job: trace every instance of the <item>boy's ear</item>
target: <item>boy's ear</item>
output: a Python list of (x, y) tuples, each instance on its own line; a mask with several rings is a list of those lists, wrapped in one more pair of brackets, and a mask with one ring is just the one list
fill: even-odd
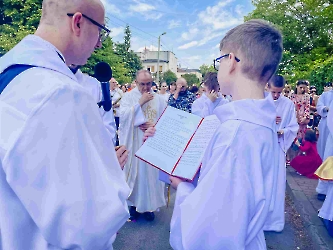
[(230, 75), (232, 72), (233, 74), (236, 68), (236, 64), (240, 62), (237, 62), (234, 54), (232, 53), (230, 53), (229, 56), (228, 60), (229, 59), (228, 63), (229, 65), (229, 71)]

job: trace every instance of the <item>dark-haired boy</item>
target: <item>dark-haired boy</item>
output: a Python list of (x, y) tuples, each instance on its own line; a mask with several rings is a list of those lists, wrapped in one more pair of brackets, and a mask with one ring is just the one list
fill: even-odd
[(284, 213), (286, 181), (286, 153), (292, 144), (297, 135), (297, 132), (299, 128), (296, 117), (295, 105), (290, 99), (282, 95), (283, 90), (285, 85), (285, 81), (283, 77), (275, 74), (268, 82), (268, 89), (274, 100), (276, 108), (276, 123), (278, 136), (279, 150), (279, 169), (277, 177), (277, 184), (274, 196), (274, 206), (273, 211), (270, 212), (265, 224), (264, 229), (266, 231), (273, 231), (280, 232), (283, 230), (285, 223), (285, 217)]

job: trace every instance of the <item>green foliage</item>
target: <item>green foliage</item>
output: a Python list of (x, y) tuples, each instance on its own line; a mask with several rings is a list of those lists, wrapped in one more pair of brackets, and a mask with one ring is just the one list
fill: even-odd
[(209, 72), (216, 72), (216, 71), (213, 65), (208, 65), (204, 64), (199, 67), (200, 73), (201, 73), (204, 78), (205, 76), (205, 74)]
[(330, 57), (330, 58), (323, 62), (318, 63), (314, 66), (309, 78), (311, 85), (315, 85), (319, 91), (320, 95), (322, 91), (325, 83), (333, 81), (333, 56)]
[(185, 74), (181, 76), (186, 80), (188, 85), (190, 86), (194, 84), (196, 85), (200, 84), (199, 78), (194, 74)]
[(177, 79), (177, 77), (175, 73), (170, 70), (169, 70), (165, 72), (164, 72), (162, 76), (161, 77), (162, 81), (164, 81), (169, 85), (171, 84), (169, 83), (176, 81)]
[(93, 75), (94, 71), (94, 68), (97, 63), (103, 61), (109, 64), (111, 67), (113, 73), (113, 77), (121, 84), (123, 83), (127, 83), (131, 81), (131, 79), (128, 75), (128, 70), (125, 68), (123, 63), (120, 57), (115, 54), (113, 48), (113, 43), (111, 38), (109, 37), (103, 44), (102, 48), (95, 51), (93, 55), (90, 57), (87, 63), (82, 69), (82, 71), (89, 74), (89, 75)]
[[(333, 25), (333, 7), (330, 0), (306, 0), (302, 1), (292, 0), (279, 1), (273, 0), (252, 0), (255, 10), (245, 17), (245, 21), (252, 19), (264, 19), (274, 24), (281, 30), (283, 37), (284, 52), (282, 61), (280, 65), (278, 73), (286, 76), (289, 82), (293, 84), (299, 79), (306, 79), (315, 74), (312, 70), (317, 70), (318, 64), (328, 60), (333, 51), (332, 31)], [(326, 77), (323, 76), (316, 79), (323, 79)]]
[(133, 50), (130, 50), (131, 43), (130, 41), (131, 37), (131, 33), (128, 24), (125, 29), (124, 43), (120, 43), (116, 44), (115, 49), (115, 53), (121, 58), (123, 63), (124, 63), (125, 67), (128, 71), (127, 75), (126, 76), (132, 78), (130, 79), (134, 79), (137, 71), (141, 69), (142, 69), (142, 64), (140, 58), (135, 54)]

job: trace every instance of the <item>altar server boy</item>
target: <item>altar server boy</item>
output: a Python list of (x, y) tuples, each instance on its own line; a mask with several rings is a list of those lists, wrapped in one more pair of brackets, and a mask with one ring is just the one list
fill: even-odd
[(279, 155), (275, 105), (271, 95), (265, 98), (264, 91), (265, 85), (275, 72), (282, 57), (282, 38), (280, 32), (267, 22), (260, 20), (251, 20), (230, 30), (222, 40), (220, 44), (221, 56), (215, 60), (220, 62), (218, 76), (221, 92), (233, 96), (233, 101), (216, 108), (215, 113), (221, 122), (204, 155), (199, 181), (197, 187), (176, 177), (170, 177), (172, 186), (177, 189), (176, 199), (171, 224), (170, 244), (175, 249), (180, 250), (184, 249), (188, 250), (192, 249), (265, 250), (266, 246), (263, 229), (268, 214), (274, 207), (274, 193), (278, 171), (277, 162)]
[(264, 227), (264, 231), (273, 231), (280, 232), (283, 230), (285, 223), (285, 218), (284, 214), (285, 208), (286, 171), (286, 153), (292, 144), (297, 135), (297, 132), (299, 128), (296, 117), (295, 106), (293, 102), (288, 98), (282, 95), (281, 94), (284, 88), (285, 82), (284, 77), (275, 74), (268, 82), (268, 90), (273, 97), (276, 108), (276, 123), (278, 136), (279, 154), (278, 160), (279, 160), (278, 166), (277, 185), (275, 192), (274, 210), (269, 215)]

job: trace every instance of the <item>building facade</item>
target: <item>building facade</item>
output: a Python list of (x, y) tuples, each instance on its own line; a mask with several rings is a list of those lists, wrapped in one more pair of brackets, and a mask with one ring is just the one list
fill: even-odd
[(177, 74), (177, 78), (179, 78), (186, 74), (195, 74), (201, 83), (202, 79), (202, 74), (201, 74), (199, 69), (192, 69), (182, 68), (178, 68), (177, 71), (176, 76)]
[[(160, 51), (159, 54), (159, 68), (160, 74), (162, 74), (167, 71), (170, 70), (176, 74), (177, 74), (177, 59), (174, 53), (170, 51)], [(150, 51), (146, 49), (142, 52), (135, 52), (139, 57), (141, 60), (144, 69), (149, 70), (154, 76), (157, 72), (157, 66), (158, 52), (156, 51)]]

